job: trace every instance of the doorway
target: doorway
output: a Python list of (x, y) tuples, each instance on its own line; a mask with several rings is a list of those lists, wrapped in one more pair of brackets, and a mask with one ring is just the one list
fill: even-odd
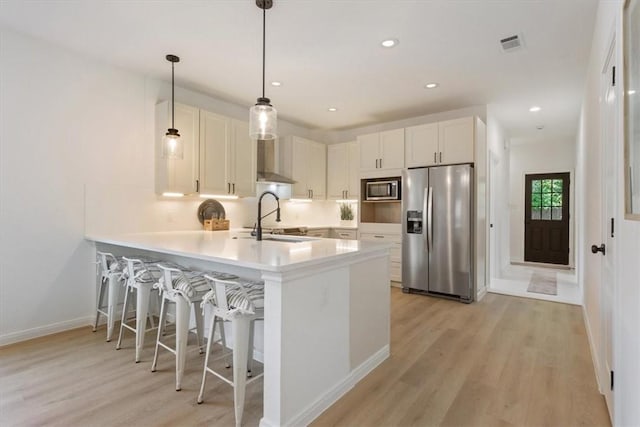
[(569, 265), (569, 204), (570, 172), (556, 173), (532, 174), (525, 175), (525, 212), (524, 261), (531, 262), (564, 265)]

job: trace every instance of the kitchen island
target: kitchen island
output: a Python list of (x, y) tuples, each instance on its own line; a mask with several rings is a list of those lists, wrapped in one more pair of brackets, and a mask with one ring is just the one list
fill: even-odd
[(95, 242), (97, 249), (121, 255), (145, 255), (164, 260), (173, 261), (190, 268), (231, 273), (244, 277), (265, 280), (264, 362), (264, 398), (262, 426), (295, 426), (308, 424), (389, 356), (390, 324), (389, 245), (379, 243), (347, 240), (278, 237), (274, 240), (256, 241), (245, 233), (230, 232), (184, 231), (102, 236), (87, 236), (88, 240)]

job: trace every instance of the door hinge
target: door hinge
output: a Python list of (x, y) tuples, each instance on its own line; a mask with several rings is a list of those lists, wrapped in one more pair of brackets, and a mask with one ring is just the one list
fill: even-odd
[(614, 388), (614, 372), (612, 369), (610, 372), (610, 382), (611, 390), (615, 389)]
[(616, 82), (616, 68), (614, 65), (612, 68), (612, 86), (615, 86)]

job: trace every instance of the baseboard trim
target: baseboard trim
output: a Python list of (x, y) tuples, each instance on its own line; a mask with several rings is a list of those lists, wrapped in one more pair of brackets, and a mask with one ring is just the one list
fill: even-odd
[[(350, 390), (361, 380), (385, 360), (389, 357), (390, 353), (389, 345), (386, 345), (357, 367), (351, 371), (349, 375), (329, 390), (322, 396), (286, 423), (287, 426), (305, 426), (309, 424)], [(275, 425), (262, 417), (260, 423), (260, 427), (273, 427)]]
[(92, 316), (88, 316), (48, 325), (11, 333), (0, 336), (0, 347), (28, 340), (69, 330), (91, 325), (95, 318)]
[(476, 297), (476, 301), (481, 301), (487, 293), (487, 287), (482, 287), (477, 293)]
[(556, 295), (549, 295), (530, 292), (523, 292), (511, 291), (500, 289), (489, 288), (487, 291), (488, 293), (492, 293), (505, 295), (524, 298), (534, 299), (541, 300), (558, 303), (581, 306), (582, 304), (581, 302), (572, 300), (567, 298), (560, 297)]
[(594, 371), (598, 387), (599, 392), (604, 395), (600, 375), (600, 365), (596, 346), (593, 337), (585, 306), (583, 304), (582, 309), (583, 319), (585, 326), (586, 331), (593, 363)]

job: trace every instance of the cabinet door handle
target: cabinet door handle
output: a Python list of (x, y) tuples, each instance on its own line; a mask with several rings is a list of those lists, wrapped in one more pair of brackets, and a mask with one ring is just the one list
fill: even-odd
[(379, 238), (384, 238), (384, 236), (380, 235), (375, 235), (372, 237)]
[(311, 190), (311, 197), (313, 200), (313, 190)]
[(228, 195), (230, 192), (230, 188), (231, 184), (229, 183), (227, 184), (228, 188)]
[(434, 163), (437, 163), (437, 154), (438, 153), (434, 152)]
[(439, 152), (439, 163), (442, 163), (442, 152)]
[(199, 184), (199, 180), (196, 180), (196, 192), (199, 192), (199, 186), (200, 188)]
[(383, 168), (383, 161), (381, 157), (380, 162), (380, 168)]
[(232, 193), (235, 194), (235, 183), (232, 183)]

